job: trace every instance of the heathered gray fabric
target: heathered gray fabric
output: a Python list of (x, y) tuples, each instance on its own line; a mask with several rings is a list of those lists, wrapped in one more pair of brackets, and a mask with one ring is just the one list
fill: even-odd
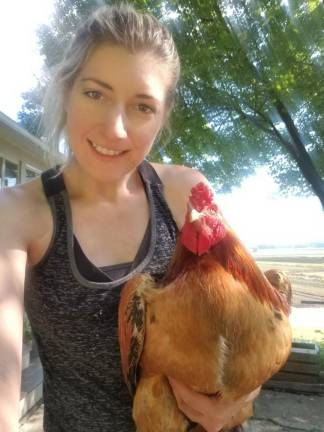
[(49, 249), (41, 262), (30, 271), (26, 280), (25, 297), (25, 306), (38, 347), (44, 371), (44, 432), (100, 432), (109, 431), (128, 432), (136, 430), (131, 415), (131, 399), (121, 373), (117, 328), (117, 317), (119, 298), (122, 284), (138, 272), (147, 272), (158, 280), (164, 275), (175, 247), (177, 228), (170, 211), (163, 197), (162, 187), (149, 172), (153, 169), (145, 162), (138, 168), (144, 183), (150, 206), (151, 224), (151, 237), (146, 256), (130, 274), (120, 280), (109, 282), (92, 282), (83, 277), (78, 269), (73, 250), (73, 236), (69, 200), (65, 189), (48, 198), (53, 212), (54, 224), (54, 235)]

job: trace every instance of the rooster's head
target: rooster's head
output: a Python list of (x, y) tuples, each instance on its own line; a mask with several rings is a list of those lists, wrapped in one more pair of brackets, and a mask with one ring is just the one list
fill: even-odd
[(217, 205), (215, 205), (213, 191), (204, 183), (200, 182), (196, 186), (192, 188), (188, 203), (188, 209), (184, 226), (181, 231), (181, 243), (189, 250), (199, 256), (207, 252), (224, 238), (226, 234), (226, 229)]

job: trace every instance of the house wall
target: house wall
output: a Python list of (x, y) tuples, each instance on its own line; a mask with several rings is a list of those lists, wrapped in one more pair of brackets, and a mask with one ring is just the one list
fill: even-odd
[(5, 169), (6, 161), (10, 162), (17, 165), (18, 170), (18, 174), (17, 183), (22, 183), (29, 180), (29, 176), (32, 171), (37, 175), (47, 168), (47, 164), (44, 158), (44, 153), (39, 151), (39, 155), (31, 153), (20, 148), (16, 146), (0, 135), (0, 157), (1, 171), (0, 175), (2, 182), (1, 180), (0, 186), (5, 186), (4, 182), (5, 176)]
[[(17, 123), (0, 111), (0, 187), (12, 186), (18, 183), (23, 183), (38, 175), (49, 167), (47, 159), (48, 152), (44, 143), (19, 126)], [(57, 154), (55, 163), (62, 164), (66, 158), (63, 154)]]

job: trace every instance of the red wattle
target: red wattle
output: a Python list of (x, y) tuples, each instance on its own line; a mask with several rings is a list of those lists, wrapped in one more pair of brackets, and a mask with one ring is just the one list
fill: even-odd
[(199, 227), (196, 226), (195, 223), (190, 223), (186, 222), (183, 227), (181, 231), (181, 243), (190, 251), (196, 255), (200, 256), (205, 253), (211, 250), (213, 246), (222, 241), (226, 234), (226, 229), (222, 222), (213, 218), (206, 217), (199, 221)]
[(200, 234), (198, 234), (198, 238), (197, 241), (198, 245), (197, 252), (198, 256), (200, 256), (205, 253), (208, 252), (211, 247), (211, 242), (204, 236)]
[(185, 223), (181, 231), (181, 243), (190, 251), (195, 254), (197, 254), (198, 249), (197, 240), (197, 232), (193, 226), (192, 224)]

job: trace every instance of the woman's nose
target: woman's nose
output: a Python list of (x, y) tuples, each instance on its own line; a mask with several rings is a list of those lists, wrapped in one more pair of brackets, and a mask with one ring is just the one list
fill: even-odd
[(122, 110), (117, 110), (114, 112), (110, 112), (107, 116), (105, 123), (105, 132), (108, 137), (120, 139), (126, 138), (127, 136), (126, 119), (124, 114)]

